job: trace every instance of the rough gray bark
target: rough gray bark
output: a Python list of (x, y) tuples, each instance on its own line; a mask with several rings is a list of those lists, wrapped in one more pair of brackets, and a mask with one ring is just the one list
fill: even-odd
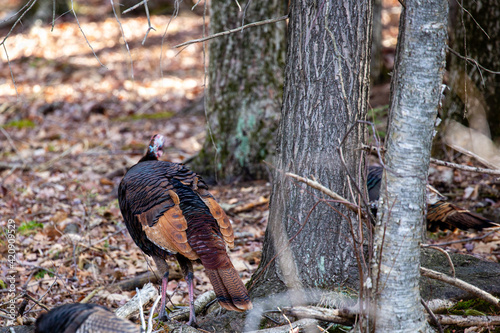
[(382, 27), (383, 29), (382, 20), (382, 0), (373, 0), (373, 19), (372, 38), (371, 61), (371, 67), (370, 71), (371, 81), (372, 85), (379, 83), (382, 79), (383, 62), (382, 59)]
[[(274, 164), (273, 185), (270, 207), (270, 215), (264, 243), (262, 262), (251, 283), (251, 295), (258, 298), (289, 289), (309, 288), (314, 287), (331, 289), (342, 286), (358, 287), (358, 269), (351, 238), (349, 222), (342, 214), (350, 218), (356, 229), (357, 218), (342, 205), (335, 203), (320, 203), (316, 205), (323, 195), (317, 191), (295, 182), (285, 176), (283, 172), (290, 172), (307, 177), (314, 176), (317, 181), (350, 200), (357, 201), (351, 195), (347, 172), (356, 178), (362, 161), (361, 154), (357, 149), (364, 138), (364, 125), (356, 122), (366, 117), (369, 85), (369, 71), (372, 7), (370, 0), (352, 2), (339, 0), (322, 1), (306, 0), (292, 0), (291, 5), (288, 38), (287, 65), (285, 69), (284, 101), (278, 135), (277, 154)], [(346, 161), (344, 166), (339, 155), (339, 147)], [(347, 134), (352, 125), (354, 130)]]
[[(209, 49), (210, 55), (208, 85), (206, 98), (207, 126), (207, 136), (202, 150), (193, 164), (197, 172), (222, 182), (250, 179), (268, 178), (267, 170), (262, 161), (275, 152), (275, 133), (278, 125), (282, 96), (282, 89), (285, 48), (285, 21), (251, 28), (240, 32), (212, 40)], [(211, 7), (210, 34), (220, 32), (242, 26), (243, 18), (245, 24), (281, 16), (285, 14), (285, 3), (280, 0), (239, 2), (244, 10), (240, 12), (235, 1), (215, 0), (210, 2)]]
[[(468, 62), (456, 54), (450, 53), (449, 74), (450, 97), (446, 106), (447, 113), (445, 116), (460, 122), (466, 122), (468, 126), (488, 136), (492, 136), (496, 140), (500, 139), (500, 112), (498, 107), (500, 103), (500, 75), (491, 73)], [(485, 68), (495, 71), (500, 71), (500, 26), (497, 21), (500, 16), (500, 2), (496, 0), (463, 0), (463, 1), (450, 1), (450, 47), (459, 54), (474, 59)]]
[(424, 316), (424, 310), (420, 302), (419, 285), (420, 244), (426, 203), (425, 192), (434, 122), (436, 117), (444, 71), (447, 30), (448, 2), (444, 0), (405, 1), (406, 8), (402, 12), (395, 70), (393, 76), (390, 121), (390, 129), (387, 134), (385, 161), (386, 169), (383, 175), (380, 200), (374, 239), (375, 245), (372, 270), (373, 286), (373, 294), (375, 298), (375, 315), (374, 320), (375, 332), (428, 332), (430, 329)]

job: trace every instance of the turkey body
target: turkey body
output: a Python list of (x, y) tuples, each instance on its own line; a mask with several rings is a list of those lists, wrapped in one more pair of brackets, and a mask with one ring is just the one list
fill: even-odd
[[(474, 229), (475, 230), (481, 230), (485, 228), (494, 227), (498, 226), (498, 224), (479, 215), (440, 199), (437, 191), (430, 186), (427, 186), (427, 229), (434, 232), (438, 229), (453, 229), (458, 228), (464, 230)], [(380, 189), (383, 170), (382, 166), (371, 166), (368, 168), (367, 185), (368, 194), (372, 209), (376, 215), (376, 207), (380, 194)]]
[(128, 171), (121, 182), (118, 190), (120, 208), (130, 235), (142, 251), (154, 259), (161, 274), (163, 274), (161, 316), (164, 310), (166, 281), (168, 270), (165, 260), (175, 255), (188, 282), (190, 298), (190, 324), (194, 323), (193, 288), (193, 273), (191, 261), (200, 260), (213, 286), (220, 305), (228, 310), (241, 311), (251, 309), (252, 305), (247, 291), (226, 252), (226, 244), (230, 247), (234, 247), (234, 235), (229, 219), (210, 193), (202, 178), (181, 164), (157, 160), (151, 152), (162, 147), (154, 147), (155, 135), (151, 142), (150, 150), (143, 159)]
[(129, 321), (118, 317), (108, 309), (102, 306), (95, 304), (82, 304), (77, 303), (73, 304), (68, 304), (57, 307), (48, 312), (40, 315), (35, 324), (35, 333), (104, 333), (140, 333), (140, 328)]

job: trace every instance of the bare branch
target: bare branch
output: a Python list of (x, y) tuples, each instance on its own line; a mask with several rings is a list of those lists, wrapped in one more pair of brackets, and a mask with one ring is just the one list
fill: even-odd
[(471, 13), (463, 7), (461, 3), (457, 0), (456, 3), (460, 6), (462, 10), (468, 14), (479, 28), (487, 37), (489, 40), (490, 38), (490, 37), (482, 27), (475, 19)]
[[(10, 30), (4, 38), (0, 44), (0, 45), (4, 45), (5, 42), (9, 37), (13, 31), (16, 26), (26, 14), (34, 5), (37, 1), (38, 0), (33, 0), (31, 4), (29, 6), (21, 15), (15, 22), (12, 26)], [(22, 7), (25, 8), (26, 6)]]
[(355, 314), (350, 311), (345, 311), (342, 309), (331, 309), (313, 306), (299, 306), (293, 307), (282, 308), (283, 313), (301, 318), (306, 318), (319, 319), (317, 320), (332, 322), (345, 325), (352, 325), (354, 321)]
[(500, 308), (500, 300), (489, 293), (478, 288), (462, 280), (455, 278), (450, 277), (442, 273), (422, 267), (420, 269), (421, 275), (447, 283), (457, 287), (468, 292), (485, 301), (494, 305), (498, 308)]
[(472, 316), (450, 315), (435, 315), (441, 324), (446, 325), (455, 325), (461, 327), (470, 327), (474, 326), (478, 327), (495, 326), (500, 325), (500, 316)]
[(143, 0), (144, 5), (147, 18), (148, 24), (148, 28), (146, 32), (145, 36), (142, 42), (142, 45), (144, 45), (146, 41), (148, 35), (151, 30), (157, 31), (153, 28), (155, 27), (152, 27), (150, 19), (149, 9), (147, 4), (147, 0)]
[(86, 36), (81, 26), (75, 10), (74, 9), (74, 0), (71, 0), (71, 7), (70, 11), (72, 12), (74, 16), (78, 26), (80, 30), (92, 52), (95, 57), (101, 66), (107, 69), (108, 69), (100, 60), (92, 46)]
[(129, 7), (129, 8), (122, 12), (122, 14), (125, 14), (141, 6), (146, 4), (149, 0), (141, 0), (140, 2), (135, 5), (131, 7)]
[(247, 332), (250, 333), (286, 333), (293, 332), (297, 331), (301, 328), (303, 329), (307, 327), (310, 327), (310, 325), (315, 325), (317, 324), (316, 320), (310, 319), (301, 319), (297, 321), (283, 326), (266, 329), (255, 331)]
[(438, 327), (439, 332), (442, 333), (444, 332), (440, 322), (439, 321), (436, 317), (432, 310), (429, 307), (422, 299), (421, 302), (421, 303), (424, 307), (427, 312), (431, 318), (435, 325), (439, 326)]
[[(465, 238), (457, 240), (446, 242), (432, 244), (433, 247), (440, 246), (446, 246), (448, 245), (472, 241), (481, 240), (492, 234), (496, 232), (496, 230), (494, 230), (480, 236), (473, 237), (469, 238)], [(422, 247), (430, 247), (432, 245), (427, 244), (422, 244)]]
[(450, 256), (448, 252), (443, 249), (440, 248), (435, 246), (425, 246), (421, 245), (421, 247), (427, 248), (427, 247), (438, 251), (444, 254), (446, 257), (450, 265), (452, 276), (454, 278), (456, 277), (456, 273), (455, 270), (454, 265)]
[(203, 42), (212, 39), (238, 32), (247, 28), (278, 22), (284, 20), (288, 19), (288, 15), (286, 15), (281, 17), (277, 18), (260, 21), (247, 24), (238, 28), (225, 31), (211, 35), (206, 37), (185, 42), (174, 46), (174, 48), (178, 48), (192, 44)]
[[(111, 5), (116, 20), (119, 25), (122, 37), (128, 53), (130, 61), (131, 74), (131, 78), (134, 79), (133, 61), (128, 43), (125, 37), (125, 35), (121, 22), (118, 17), (113, 0), (110, 0)], [(149, 12), (147, 11), (147, 7), (146, 5), (146, 10), (148, 13), (148, 23), (149, 21)], [(148, 33), (147, 31), (146, 35), (146, 37)]]
[[(496, 169), (491, 169), (475, 167), (468, 166), (445, 161), (433, 158), (430, 158), (430, 163), (437, 165), (444, 166), (455, 169), (471, 172), (494, 175), (500, 175), (500, 170)], [(377, 147), (364, 144), (362, 144), (361, 149), (371, 153), (381, 153), (379, 152), (385, 153), (385, 148), (381, 147)], [(484, 163), (483, 159), (478, 160), (482, 163)], [(473, 156), (471, 157), (477, 158), (477, 156)], [(464, 154), (468, 153), (463, 152)], [(456, 147), (451, 147), (454, 148)]]
[(115, 314), (120, 318), (128, 319), (135, 313), (139, 311), (139, 306), (145, 304), (154, 299), (158, 298), (158, 291), (150, 282), (142, 288), (141, 293), (137, 294), (125, 304), (116, 310)]
[(306, 184), (307, 185), (320, 191), (343, 204), (355, 213), (357, 214), (359, 212), (358, 207), (350, 202), (346, 199), (317, 182), (317, 181), (305, 178), (292, 173), (287, 172), (285, 175), (295, 179)]
[[(479, 73), (481, 69), (489, 73), (497, 75), (500, 74), (500, 72), (498, 71), (494, 71), (486, 68), (480, 64), (479, 65), (478, 61), (473, 58), (466, 56), (464, 56), (459, 53), (448, 46), (447, 45), (448, 50), (455, 55), (460, 58), (465, 60), (470, 63), (476, 66), (479, 70)], [(483, 83), (484, 85), (484, 81), (483, 79)], [(482, 78), (482, 73), (481, 76)]]
[(432, 158), (430, 158), (430, 162), (436, 165), (444, 166), (460, 170), (479, 173), (485, 174), (496, 175), (500, 175), (500, 170), (489, 169), (476, 167), (472, 167), (464, 165), (454, 163), (440, 160)]

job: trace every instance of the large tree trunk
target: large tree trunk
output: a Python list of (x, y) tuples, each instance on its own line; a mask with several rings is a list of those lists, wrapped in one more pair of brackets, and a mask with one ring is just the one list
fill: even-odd
[(373, 25), (372, 32), (371, 65), (370, 69), (371, 83), (373, 85), (380, 83), (382, 80), (383, 69), (382, 46), (382, 31), (383, 27), (382, 20), (382, 11), (383, 7), (382, 0), (373, 0)]
[[(365, 119), (369, 87), (369, 68), (372, 8), (371, 1), (348, 2), (341, 0), (334, 0), (319, 2), (312, 0), (292, 0), (288, 36), (287, 65), (285, 71), (284, 101), (278, 137), (269, 220), (264, 243), (262, 262), (251, 283), (251, 293), (254, 298), (264, 297), (284, 290), (316, 287), (332, 289), (341, 286), (358, 287), (358, 270), (351, 232), (349, 218), (357, 231), (357, 217), (339, 203), (316, 203), (324, 197), (320, 192), (300, 184), (285, 176), (284, 172), (291, 172), (305, 177), (314, 176), (317, 181), (341, 195), (354, 201), (350, 191), (348, 173), (356, 178), (359, 172), (362, 159), (359, 147), (364, 138), (364, 125), (356, 122)], [(341, 161), (340, 150), (346, 163)]]
[[(262, 161), (275, 152), (275, 133), (278, 125), (282, 96), (282, 89), (285, 48), (285, 21), (255, 27), (210, 41), (209, 79), (206, 100), (207, 122), (208, 120), (206, 141), (193, 167), (197, 172), (224, 182), (268, 177), (267, 170)], [(210, 34), (236, 28), (242, 25), (244, 16), (244, 24), (284, 16), (285, 6), (282, 0), (260, 1), (251, 1), (246, 9), (247, 2), (239, 2), (245, 10), (240, 12), (235, 1), (213, 0), (211, 4)]]
[(447, 12), (448, 4), (446, 0), (429, 0), (422, 2), (410, 0), (406, 2), (401, 18), (396, 64), (393, 76), (390, 121), (390, 128), (387, 135), (384, 173), (382, 181), (377, 223), (374, 236), (375, 247), (372, 274), (374, 285), (373, 294), (375, 298), (375, 332), (425, 332), (430, 331), (425, 317), (418, 286), (419, 280), (420, 253), (419, 248), (424, 225), (426, 186), (434, 124), (441, 95), (441, 87), (444, 71), (447, 30)]
[(448, 114), (444, 115), (460, 122), (466, 121), (469, 127), (489, 137), (491, 135), (497, 142), (500, 138), (500, 89), (500, 75), (491, 73), (471, 63), (466, 62), (462, 57), (468, 57), (474, 59), (483, 67), (494, 71), (500, 71), (500, 26), (497, 21), (500, 16), (500, 2), (496, 0), (466, 0), (462, 1), (450, 1), (450, 46), (453, 51), (450, 55), (449, 74), (449, 83), (452, 98), (448, 99), (447, 108)]

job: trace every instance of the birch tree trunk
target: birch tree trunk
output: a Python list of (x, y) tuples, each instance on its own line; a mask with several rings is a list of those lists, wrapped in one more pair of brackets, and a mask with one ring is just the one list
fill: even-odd
[[(286, 22), (281, 22), (254, 27), (222, 37), (211, 40), (209, 50), (210, 55), (209, 66), (208, 88), (206, 92), (207, 136), (202, 150), (193, 164), (193, 169), (209, 178), (214, 178), (222, 183), (236, 180), (261, 179), (268, 177), (267, 167), (262, 163), (269, 155), (273, 155), (275, 150), (275, 134), (279, 121), (279, 112), (281, 105), (285, 48)], [(282, 0), (259, 1), (239, 1), (244, 11), (238, 11), (238, 2), (223, 0), (211, 0), (210, 34), (240, 27), (241, 25), (282, 16), (285, 14), (285, 4)]]
[(384, 173), (382, 181), (380, 201), (375, 232), (375, 247), (372, 271), (376, 314), (374, 321), (376, 332), (430, 332), (420, 300), (419, 287), (420, 244), (424, 223), (426, 185), (434, 123), (440, 98), (440, 91), (444, 72), (447, 29), (448, 4), (446, 0), (431, 0), (421, 1), (407, 0), (401, 18), (395, 69), (393, 76), (390, 120), (390, 128), (387, 135)]
[[(340, 0), (317, 1), (313, 0), (291, 0), (288, 36), (287, 65), (285, 71), (284, 101), (279, 129), (269, 220), (264, 243), (262, 262), (251, 283), (253, 297), (263, 297), (289, 289), (297, 290), (314, 287), (331, 289), (345, 285), (358, 288), (358, 269), (348, 218), (358, 229), (356, 216), (341, 204), (318, 202), (325, 197), (321, 193), (287, 177), (283, 172), (290, 172), (306, 177), (314, 176), (316, 180), (344, 197), (354, 200), (349, 189), (348, 173), (354, 177), (358, 176), (362, 160), (359, 146), (364, 138), (364, 125), (356, 122), (366, 117), (369, 86), (369, 70), (372, 6), (371, 1), (367, 0), (353, 2)], [(342, 150), (345, 166), (341, 159), (340, 152)], [(346, 134), (353, 125), (353, 130)]]

